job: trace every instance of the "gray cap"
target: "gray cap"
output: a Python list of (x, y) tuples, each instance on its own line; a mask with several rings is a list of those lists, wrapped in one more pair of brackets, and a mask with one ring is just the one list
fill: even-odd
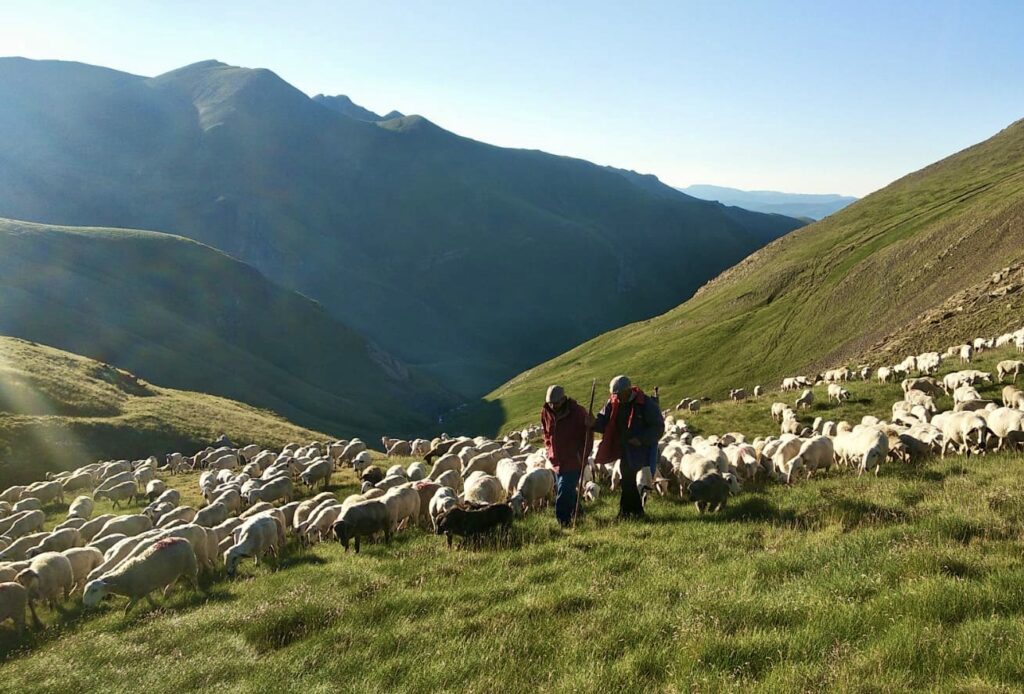
[(554, 403), (561, 402), (565, 397), (565, 392), (562, 386), (558, 385), (552, 385), (547, 390), (545, 402), (548, 403)]
[(631, 387), (631, 381), (626, 375), (618, 375), (610, 382), (609, 391), (611, 394), (615, 394)]

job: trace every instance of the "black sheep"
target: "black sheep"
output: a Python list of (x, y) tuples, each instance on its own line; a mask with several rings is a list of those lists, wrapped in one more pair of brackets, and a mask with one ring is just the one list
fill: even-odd
[(462, 537), (474, 537), (489, 533), (499, 528), (507, 529), (511, 527), (513, 520), (513, 510), (508, 504), (494, 504), (480, 509), (465, 509), (456, 507), (439, 517), (437, 525), (437, 533), (446, 535), (448, 548), (451, 548), (453, 534)]

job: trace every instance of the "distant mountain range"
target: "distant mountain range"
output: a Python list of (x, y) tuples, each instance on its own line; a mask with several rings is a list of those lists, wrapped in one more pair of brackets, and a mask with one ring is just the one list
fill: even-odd
[(536, 151), (499, 148), (460, 137), (416, 115), (381, 119), (341, 97), (310, 98), (268, 70), (239, 68), (208, 60), (152, 78), (76, 63), (8, 58), (0, 60), (0, 216), (52, 224), (143, 229), (176, 234), (202, 242), (252, 266), (274, 282), (319, 302), (330, 316), (410, 366), (419, 368), (465, 398), (480, 394), (523, 369), (613, 327), (662, 312), (688, 296), (711, 276), (802, 223), (786, 217), (760, 214), (694, 199), (660, 183), (657, 179)]
[(358, 120), (370, 122), (376, 122), (405, 117), (402, 113), (394, 110), (383, 116), (377, 114), (354, 103), (349, 97), (344, 95), (330, 96), (319, 94), (313, 97), (314, 101), (348, 117)]
[(777, 240), (715, 278), (683, 304), (655, 318), (608, 332), (524, 373), (490, 394), (484, 403), (463, 412), (467, 430), (480, 431), (485, 425), (514, 427), (536, 420), (536, 394), (555, 379), (574, 393), (586, 392), (595, 376), (600, 383), (623, 371), (648, 388), (659, 384), (667, 405), (686, 395), (724, 398), (729, 388), (775, 385), (782, 376), (819, 372), (842, 364), (890, 364), (904, 357), (1021, 327), (1024, 317), (1024, 119), (983, 142), (904, 177), (827, 218)]
[(856, 197), (827, 194), (797, 194), (772, 191), (748, 191), (711, 185), (698, 184), (678, 189), (687, 194), (700, 199), (718, 201), (725, 205), (735, 206), (758, 212), (780, 214), (792, 217), (819, 220), (839, 210), (856, 201)]

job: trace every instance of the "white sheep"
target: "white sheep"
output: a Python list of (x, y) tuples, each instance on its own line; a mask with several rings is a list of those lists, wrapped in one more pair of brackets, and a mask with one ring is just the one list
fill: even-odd
[(97, 490), (94, 494), (94, 499), (98, 500), (106, 498), (112, 501), (114, 509), (122, 502), (131, 503), (138, 494), (138, 488), (134, 480), (129, 480), (107, 488)]
[(28, 568), (20, 572), (17, 576), (17, 582), (23, 585), (28, 592), (28, 598), (30, 602), (41, 600), (49, 605), (53, 609), (57, 609), (61, 595), (66, 601), (74, 585), (73, 571), (69, 560), (61, 554), (56, 552), (47, 552), (39, 555), (32, 559)]
[(506, 499), (506, 495), (499, 480), (495, 477), (482, 472), (478, 472), (466, 477), (463, 498), (467, 503), (479, 505), (487, 505), (501, 503)]
[(307, 487), (312, 488), (319, 482), (322, 482), (322, 488), (326, 489), (330, 484), (334, 466), (333, 461), (324, 459), (313, 463), (301, 472), (299, 476), (301, 480)]
[(282, 500), (286, 503), (291, 501), (294, 491), (293, 483), (290, 477), (276, 477), (260, 488), (250, 490), (246, 497), (246, 502), (251, 505), (259, 501), (265, 501), (270, 502)]
[(804, 390), (800, 397), (795, 402), (796, 409), (809, 409), (814, 402), (814, 395), (812, 390), (808, 388)]
[(89, 574), (103, 563), (103, 553), (96, 547), (74, 547), (61, 552), (69, 561), (72, 568), (74, 584), (73, 590), (83, 590)]
[(596, 501), (600, 493), (600, 487), (595, 482), (591, 481), (586, 483), (584, 486), (583, 495), (583, 501), (590, 502)]
[(87, 608), (95, 606), (106, 596), (111, 594), (125, 596), (129, 599), (125, 609), (125, 615), (140, 600), (144, 598), (155, 608), (151, 595), (156, 590), (163, 589), (165, 598), (179, 579), (185, 578), (198, 590), (198, 568), (195, 553), (187, 540), (180, 538), (165, 538), (150, 546), (144, 553), (127, 561), (87, 584), (83, 596), (83, 603)]
[(846, 389), (835, 383), (833, 383), (828, 385), (828, 397), (830, 404), (833, 399), (839, 404), (850, 399), (850, 392)]
[(237, 570), (237, 565), (243, 558), (252, 557), (257, 566), (264, 555), (270, 554), (277, 558), (281, 550), (280, 541), (282, 529), (278, 520), (270, 516), (257, 516), (247, 521), (234, 532), (235, 543), (224, 553), (224, 561), (228, 577), (233, 577)]
[(429, 503), (429, 514), (435, 534), (437, 530), (437, 521), (440, 516), (459, 504), (456, 493), (449, 487), (440, 487), (435, 492)]
[(45, 522), (45, 512), (38, 510), (30, 510), (14, 514), (0, 521), (0, 535), (4, 535), (13, 540), (43, 529)]
[(67, 516), (70, 518), (77, 517), (87, 521), (91, 518), (94, 511), (94, 500), (87, 496), (79, 496), (74, 499), (69, 507)]
[(64, 503), (63, 487), (59, 481), (49, 481), (47, 482), (39, 482), (29, 485), (22, 496), (30, 496), (39, 499), (44, 505), (54, 502)]
[(462, 468), (462, 463), (458, 455), (447, 453), (439, 458), (434, 464), (429, 475), (429, 479), (437, 481), (442, 474), (448, 471), (454, 471), (461, 476)]
[(396, 532), (407, 524), (415, 524), (418, 520), (420, 513), (420, 496), (415, 490), (408, 487), (398, 487), (389, 490), (380, 499), (388, 511), (391, 533)]
[(0, 552), (0, 561), (5, 562), (15, 562), (23, 560), (27, 558), (27, 552), (49, 536), (49, 533), (42, 532), (40, 533), (33, 533), (21, 537), (11, 542)]
[(797, 454), (785, 463), (787, 477), (786, 482), (790, 483), (793, 472), (799, 470), (806, 470), (809, 477), (818, 469), (830, 470), (834, 460), (834, 450), (832, 440), (825, 436), (817, 436), (803, 442)]
[(522, 517), (530, 510), (540, 508), (553, 499), (555, 481), (553, 471), (546, 469), (535, 469), (526, 473), (520, 478), (514, 495), (509, 498), (509, 503), (517, 516)]
[(428, 471), (424, 462), (413, 462), (408, 467), (406, 471), (406, 477), (411, 481), (420, 481), (426, 479)]
[(48, 552), (62, 552), (73, 547), (79, 547), (84, 544), (78, 530), (74, 528), (65, 528), (60, 530), (56, 530), (51, 533), (35, 546), (29, 549), (26, 553), (26, 557), (30, 559), (38, 555)]
[(510, 458), (504, 458), (498, 462), (496, 467), (495, 476), (501, 484), (507, 495), (514, 494), (520, 479), (527, 471), (527, 466), (525, 461), (517, 461)]
[(24, 633), (26, 607), (31, 611), (34, 625), (38, 628), (42, 626), (35, 611), (33, 603), (29, 598), (28, 590), (20, 583), (9, 581), (0, 582), (0, 624), (8, 619), (13, 622), (17, 636), (20, 637)]
[(997, 365), (997, 373), (999, 381), (1002, 382), (1005, 377), (1012, 374), (1013, 376), (1013, 383), (1016, 383), (1018, 376), (1024, 369), (1024, 361), (1016, 360), (1002, 360)]

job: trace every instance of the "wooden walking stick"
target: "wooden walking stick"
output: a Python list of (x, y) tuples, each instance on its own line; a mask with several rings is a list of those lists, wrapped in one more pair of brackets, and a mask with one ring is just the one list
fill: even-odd
[[(586, 461), (582, 460), (580, 454), (577, 455), (581, 462), (580, 475), (577, 484), (577, 496), (573, 518), (573, 529), (575, 529), (580, 508), (581, 502), (583, 483), (583, 473), (586, 465)], [(596, 390), (596, 377), (592, 382), (592, 389), (588, 411), (591, 417), (593, 416), (593, 409)], [(587, 427), (584, 437), (584, 452), (586, 449), (587, 438), (592, 436), (591, 429)]]

